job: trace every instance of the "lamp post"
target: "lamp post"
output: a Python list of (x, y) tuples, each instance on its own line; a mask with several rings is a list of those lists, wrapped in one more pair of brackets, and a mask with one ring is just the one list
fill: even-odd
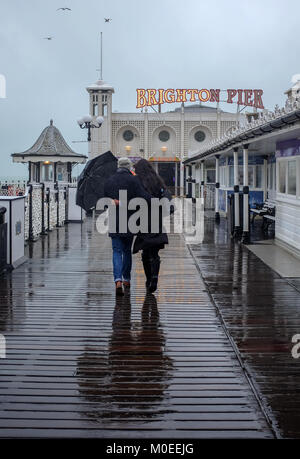
[(86, 115), (81, 118), (77, 120), (77, 122), (81, 129), (88, 129), (88, 142), (92, 141), (91, 140), (91, 129), (96, 128), (100, 128), (103, 123), (104, 119), (102, 116), (98, 116), (95, 121), (95, 123), (93, 123), (93, 119), (91, 115)]

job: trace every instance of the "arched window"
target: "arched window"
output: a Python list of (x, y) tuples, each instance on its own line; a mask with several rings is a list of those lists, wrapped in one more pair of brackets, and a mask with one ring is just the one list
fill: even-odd
[(201, 130), (199, 130), (195, 132), (194, 137), (197, 142), (202, 142), (204, 141), (206, 137), (205, 133)]
[(166, 142), (170, 139), (170, 135), (168, 131), (164, 130), (160, 131), (158, 136), (160, 141), (165, 142)]
[(128, 142), (132, 141), (134, 137), (134, 135), (132, 131), (128, 129), (129, 130), (125, 130), (123, 134), (123, 139)]

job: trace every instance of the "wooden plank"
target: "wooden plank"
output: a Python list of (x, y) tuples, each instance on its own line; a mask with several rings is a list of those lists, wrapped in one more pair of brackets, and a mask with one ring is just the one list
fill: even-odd
[(112, 280), (110, 240), (93, 230), (72, 233), (73, 225), (50, 233), (46, 254), (42, 239), (31, 246), (29, 263), (0, 280), (0, 319), (7, 342), (7, 358), (1, 361), (0, 374), (0, 437), (103, 438), (271, 438), (272, 434), (262, 414), (238, 361), (198, 272), (181, 236), (170, 236), (170, 244), (162, 254), (162, 264), (159, 289), (156, 296), (145, 296), (143, 275), (140, 257), (135, 258), (131, 293), (116, 302)]
[[(300, 438), (300, 424), (299, 420), (300, 394), (299, 390), (300, 380), (300, 368), (298, 362), (291, 355), (291, 339), (294, 334), (299, 333), (300, 325), (300, 298), (298, 281), (294, 284), (287, 279), (281, 278), (250, 251), (246, 247), (226, 242), (226, 228), (222, 223), (218, 227), (218, 240), (214, 236), (213, 230), (203, 245), (191, 247), (207, 288), (211, 294), (238, 349), (245, 363), (264, 405), (280, 434), (285, 438)], [(251, 236), (253, 241), (263, 239), (254, 226), (254, 231)]]

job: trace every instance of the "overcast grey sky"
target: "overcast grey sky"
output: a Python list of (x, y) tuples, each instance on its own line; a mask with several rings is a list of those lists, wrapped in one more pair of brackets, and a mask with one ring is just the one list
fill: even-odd
[[(272, 109), (277, 102), (281, 106), (285, 99), (283, 93), (290, 85), (291, 76), (300, 72), (300, 51), (299, 28), (300, 0), (186, 0), (182, 2), (166, 0), (0, 0), (0, 74), (5, 75), (7, 82), (7, 99), (0, 99), (0, 150), (1, 158), (0, 175), (22, 175), (26, 172), (24, 166), (11, 164), (10, 154), (24, 150), (30, 147), (51, 118), (75, 151), (87, 153), (87, 143), (71, 144), (75, 140), (85, 140), (86, 133), (78, 128), (76, 121), (78, 117), (88, 112), (88, 97), (85, 87), (98, 79), (100, 30), (104, 35), (103, 76), (105, 80), (114, 86), (113, 110), (122, 111), (136, 111), (136, 88), (263, 88), (265, 107)], [(71, 12), (56, 11), (60, 7), (71, 7)], [(104, 17), (112, 17), (112, 22), (104, 24)], [(53, 36), (53, 41), (43, 40), (45, 36)]]

